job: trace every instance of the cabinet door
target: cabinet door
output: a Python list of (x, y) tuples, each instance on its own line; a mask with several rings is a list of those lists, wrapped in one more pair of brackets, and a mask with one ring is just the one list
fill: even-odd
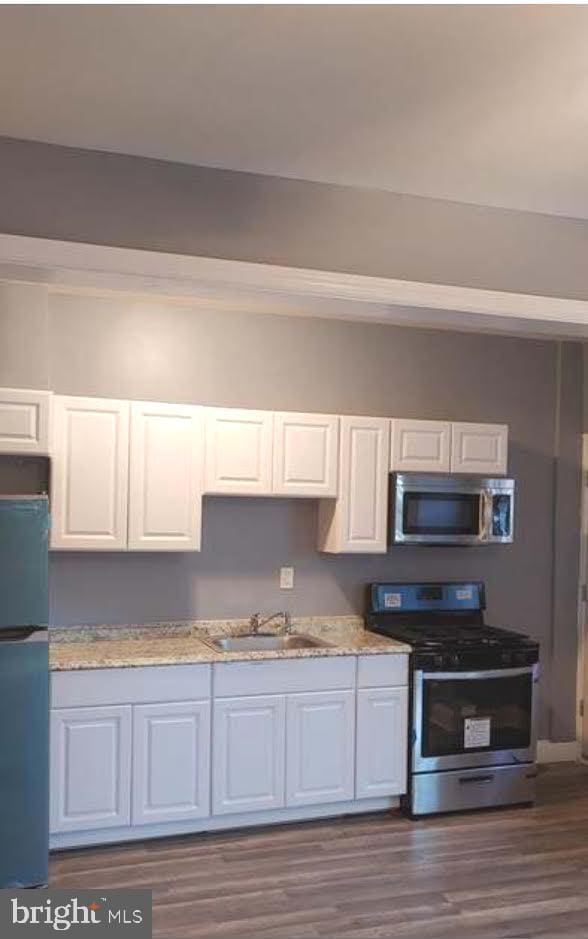
[(127, 547), (128, 464), (129, 434), (129, 406), (127, 402), (106, 399), (88, 398), (56, 397), (54, 401), (54, 439), (51, 481), (51, 516), (52, 522), (50, 547), (60, 549), (121, 550)]
[(208, 408), (206, 412), (205, 475), (205, 492), (210, 493), (222, 493), (238, 495), (270, 495), (272, 490), (272, 467), (273, 413), (264, 411)]
[(203, 459), (203, 432), (200, 408), (194, 406), (144, 403), (132, 403), (131, 408), (130, 468), (129, 495), (129, 550), (199, 550), (201, 541), (202, 467)]
[(213, 759), (213, 814), (223, 814), (279, 808), (284, 805), (285, 742), (285, 696), (255, 696), (237, 698), (217, 699), (214, 704)]
[(52, 395), (47, 391), (1, 388), (0, 393), (0, 454), (49, 454), (49, 436), (51, 403)]
[(508, 432), (508, 425), (494, 424), (460, 423), (453, 423), (452, 427), (451, 468), (452, 472), (494, 475), (504, 475), (507, 471)]
[(321, 500), (319, 512), (319, 549), (333, 553), (385, 553), (387, 548), (388, 476), (389, 450), (389, 421), (385, 419), (360, 417), (341, 417), (340, 422), (339, 495), (336, 501)]
[(210, 701), (199, 701), (135, 706), (133, 716), (133, 748), (132, 821), (134, 825), (205, 817), (210, 814)]
[(273, 490), (276, 494), (313, 497), (332, 497), (337, 495), (339, 418), (335, 416), (310, 414), (278, 413), (274, 416)]
[(447, 422), (401, 419), (393, 419), (391, 425), (390, 470), (401, 472), (450, 472), (451, 423)]
[(52, 832), (96, 829), (130, 825), (131, 706), (113, 707), (90, 707), (67, 709), (55, 709), (51, 711), (50, 774), (50, 827)]
[(356, 776), (356, 799), (403, 794), (406, 790), (407, 756), (407, 728), (408, 700), (406, 687), (360, 689), (357, 693), (357, 753)]
[(354, 762), (355, 746), (354, 691), (322, 692), (293, 695), (287, 697), (287, 714), (286, 805), (291, 806), (327, 803), (352, 800), (354, 796)]

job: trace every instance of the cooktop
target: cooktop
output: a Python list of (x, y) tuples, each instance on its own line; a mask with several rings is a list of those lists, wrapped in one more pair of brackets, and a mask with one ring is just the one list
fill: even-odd
[(539, 645), (526, 635), (512, 630), (488, 625), (484, 623), (485, 590), (483, 582), (446, 582), (442, 583), (378, 583), (370, 585), (368, 591), (368, 608), (365, 615), (366, 628), (406, 643), (412, 647), (412, 666), (434, 669), (504, 668), (531, 665), (538, 660)]

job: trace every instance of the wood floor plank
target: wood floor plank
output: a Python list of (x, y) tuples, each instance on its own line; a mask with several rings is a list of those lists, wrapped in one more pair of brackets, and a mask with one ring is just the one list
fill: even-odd
[(412, 822), (395, 812), (229, 832), (174, 837), (170, 839), (65, 852), (51, 856), (51, 887), (145, 886), (153, 890), (154, 939), (394, 939), (533, 939), (556, 936), (566, 939), (588, 939), (588, 767), (564, 764), (541, 769), (537, 806), (434, 818)]

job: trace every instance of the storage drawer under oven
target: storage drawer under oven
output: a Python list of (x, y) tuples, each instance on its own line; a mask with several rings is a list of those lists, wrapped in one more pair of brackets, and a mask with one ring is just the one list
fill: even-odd
[(411, 776), (410, 811), (413, 816), (527, 803), (533, 803), (535, 795), (537, 770), (533, 763), (513, 766), (499, 766), (486, 769), (475, 769), (417, 774)]

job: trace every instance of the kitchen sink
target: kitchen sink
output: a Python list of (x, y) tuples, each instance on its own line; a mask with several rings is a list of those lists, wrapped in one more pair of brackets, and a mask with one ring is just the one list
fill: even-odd
[(213, 648), (219, 651), (229, 652), (272, 651), (293, 650), (320, 647), (327, 647), (329, 643), (304, 634), (287, 634), (281, 635), (256, 633), (244, 635), (218, 638), (208, 638), (204, 641)]

